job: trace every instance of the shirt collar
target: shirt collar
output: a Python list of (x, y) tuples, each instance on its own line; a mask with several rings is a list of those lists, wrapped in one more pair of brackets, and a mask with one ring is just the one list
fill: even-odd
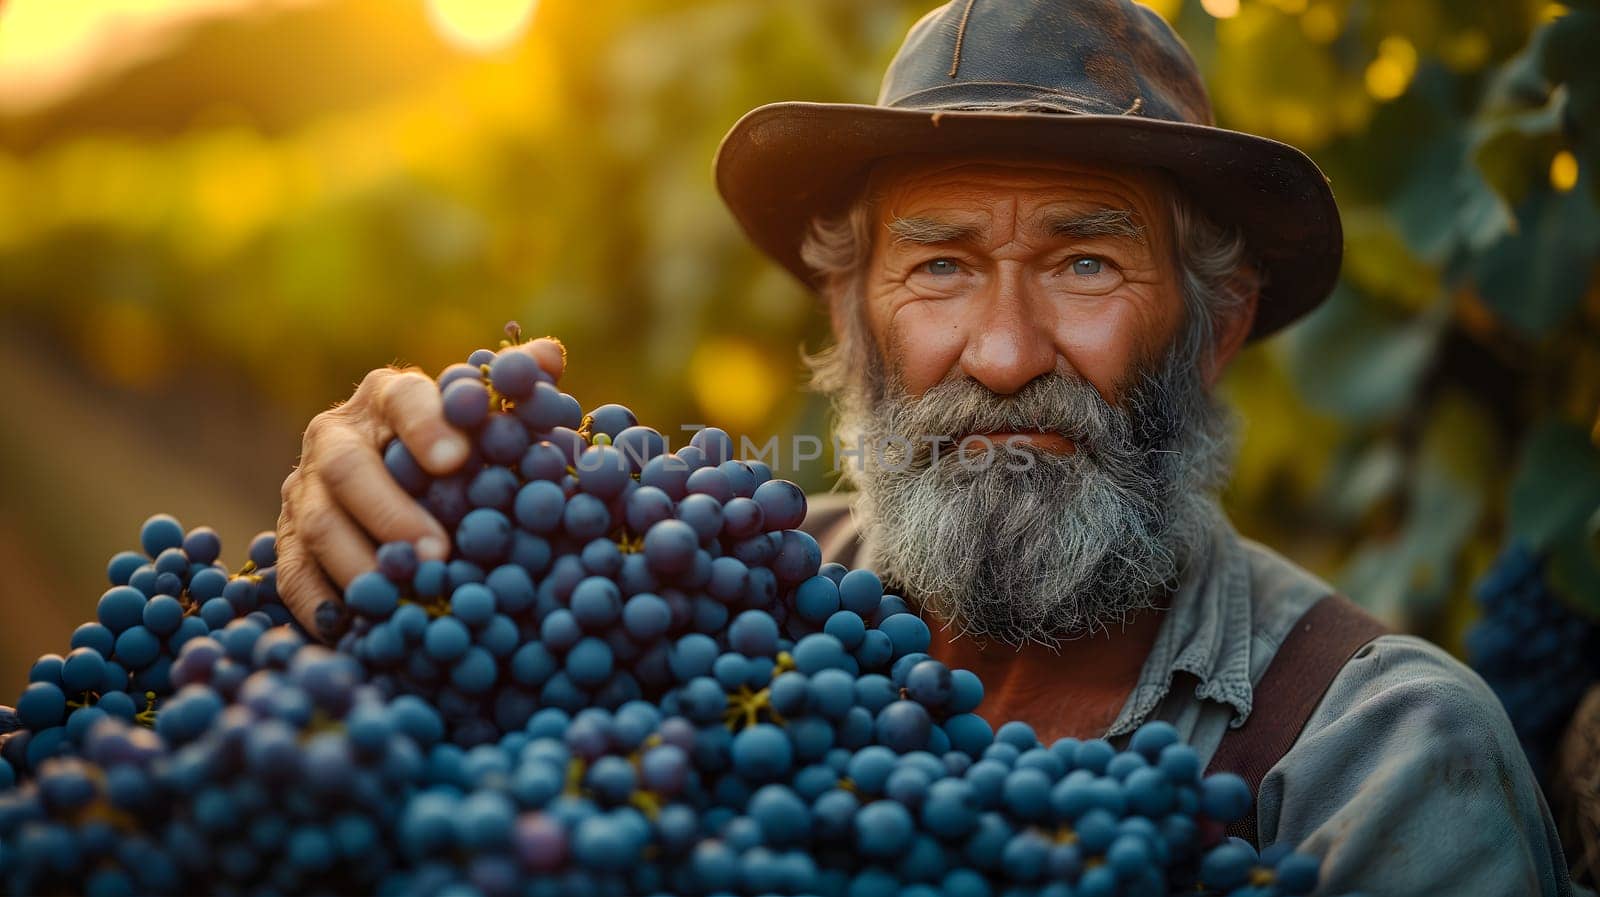
[(1218, 508), (1209, 540), (1187, 567), (1135, 687), (1107, 734), (1110, 738), (1133, 732), (1169, 696), (1176, 673), (1186, 672), (1196, 678), (1195, 697), (1227, 704), (1234, 709), (1233, 728), (1243, 724), (1253, 706), (1250, 661), (1253, 621), (1248, 560), (1235, 530)]

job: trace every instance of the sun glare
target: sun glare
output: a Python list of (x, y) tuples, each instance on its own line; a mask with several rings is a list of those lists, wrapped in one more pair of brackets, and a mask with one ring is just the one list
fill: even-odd
[(527, 29), (538, 0), (428, 0), (427, 6), (430, 18), (437, 30), (451, 43), (469, 51), (487, 53), (502, 49), (514, 43)]
[(158, 49), (166, 34), (198, 18), (239, 13), (264, 4), (267, 0), (76, 0), (65, 4), (56, 0), (0, 0), (0, 107), (23, 107), (42, 103), (67, 92), (92, 73), (128, 63)]

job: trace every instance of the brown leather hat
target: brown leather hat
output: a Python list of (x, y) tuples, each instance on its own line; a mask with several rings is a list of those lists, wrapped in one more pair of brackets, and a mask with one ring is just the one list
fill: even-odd
[(1194, 60), (1175, 33), (1155, 12), (1128, 0), (952, 0), (916, 23), (887, 71), (876, 105), (781, 102), (754, 109), (734, 125), (719, 147), (714, 173), (722, 196), (752, 241), (810, 287), (816, 286), (799, 252), (806, 229), (816, 214), (841, 212), (857, 195), (874, 161), (909, 154), (1051, 154), (1166, 169), (1175, 175), (1186, 194), (1218, 220), (1240, 226), (1266, 277), (1251, 338), (1271, 334), (1319, 304), (1335, 286), (1342, 255), (1342, 224), (1328, 181), (1307, 155), (1283, 143), (1214, 126), (1210, 104)]

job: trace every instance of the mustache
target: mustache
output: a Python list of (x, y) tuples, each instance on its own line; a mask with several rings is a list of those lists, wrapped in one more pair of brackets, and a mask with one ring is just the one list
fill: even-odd
[(971, 378), (954, 372), (918, 396), (910, 396), (896, 377), (889, 378), (886, 400), (879, 403), (883, 432), (904, 441), (900, 447), (909, 450), (912, 469), (924, 469), (945, 453), (971, 437), (1000, 432), (1036, 432), (1060, 436), (1072, 442), (1078, 455), (1092, 459), (1125, 430), (1122, 417), (1086, 379), (1057, 371), (1034, 379), (1013, 394), (999, 395)]

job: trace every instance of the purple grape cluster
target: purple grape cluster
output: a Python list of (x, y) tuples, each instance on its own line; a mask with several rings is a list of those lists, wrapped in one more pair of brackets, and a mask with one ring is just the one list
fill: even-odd
[[(369, 664), (381, 689), (426, 696), (440, 707), (456, 740), (472, 746), (519, 728), (540, 706), (613, 708), (640, 697), (658, 698), (675, 685), (672, 661), (684, 636), (719, 634), (744, 609), (773, 613), (789, 640), (821, 630), (824, 621), (786, 614), (776, 596), (817, 574), (821, 552), (812, 537), (794, 528), (804, 519), (805, 499), (797, 485), (773, 478), (766, 464), (733, 459), (732, 441), (722, 430), (704, 429), (674, 453), (663, 436), (621, 405), (603, 405), (586, 414), (524, 353), (509, 348), (496, 355), (483, 350), (438, 378), (447, 419), (474, 436), (474, 451), (461, 472), (442, 479), (428, 478), (397, 439), (384, 452), (392, 476), (455, 534), (452, 560), (420, 562), (409, 544), (384, 545), (378, 554), (378, 569), (352, 581), (346, 595), (354, 622), (339, 646)], [(888, 657), (881, 632), (865, 648), (867, 659)]]
[[(197, 638), (184, 646), (181, 657), (192, 678), (160, 708), (153, 731), (113, 717), (94, 724), (77, 753), (44, 761), (33, 784), (0, 805), (0, 839), (13, 855), (0, 865), (0, 881), (10, 893), (162, 894), (185, 893), (371, 893), (393, 874), (394, 827), (425, 774), (427, 751), (443, 737), (442, 721), (426, 703), (410, 695), (386, 701), (368, 684), (357, 660), (310, 643), (292, 627), (282, 626), (232, 639)], [(241, 682), (228, 682), (228, 664), (253, 670)]]
[[(229, 639), (245, 621), (256, 630), (294, 624), (275, 587), (275, 539), (271, 532), (260, 533), (249, 545), (246, 563), (234, 573), (220, 560), (221, 542), (214, 530), (203, 526), (186, 531), (174, 517), (162, 514), (148, 518), (139, 531), (140, 551), (121, 551), (109, 561), (107, 573), (111, 586), (97, 602), (97, 620), (81, 624), (72, 635), (68, 653), (42, 655), (30, 669), (29, 682), (15, 704), (16, 731), (6, 733), (0, 720), (0, 754), (11, 768), (0, 768), (0, 783), (15, 769), (35, 769), (44, 759), (79, 749), (94, 723), (109, 716), (132, 722), (153, 723), (161, 701), (183, 682), (177, 659), (188, 642), (215, 633)], [(240, 665), (229, 674), (242, 678), (246, 670)]]
[(1471, 664), (1501, 699), (1533, 768), (1543, 777), (1556, 746), (1581, 697), (1600, 676), (1600, 624), (1570, 608), (1549, 584), (1543, 559), (1523, 545), (1514, 544), (1505, 550), (1475, 587), (1475, 596), (1483, 614), (1467, 635), (1466, 644)]
[[(1147, 723), (1123, 746), (1067, 738), (1046, 746), (1020, 721), (993, 730), (979, 712), (985, 689), (977, 676), (931, 657), (929, 627), (872, 572), (822, 564), (816, 541), (799, 529), (806, 497), (759, 462), (736, 460), (727, 434), (706, 428), (676, 452), (620, 404), (583, 411), (519, 351), (480, 352), (439, 378), (447, 418), (473, 436), (474, 454), (462, 474), (431, 480), (396, 442), (385, 454), (393, 476), (454, 531), (450, 559), (421, 562), (411, 544), (389, 543), (344, 592), (350, 626), (330, 651), (259, 607), (175, 645), (161, 696), (144, 714), (56, 718), (25, 692), (0, 768), (0, 887), (11, 892), (485, 895), (786, 894), (937, 897), (1212, 894), (1273, 897), (1307, 894), (1316, 886), (1318, 861), (1278, 846), (1261, 853), (1221, 831), (1251, 808), (1250, 788), (1233, 774), (1202, 775), (1201, 759), (1167, 723)], [(47, 752), (35, 748), (51, 729), (63, 729)]]

